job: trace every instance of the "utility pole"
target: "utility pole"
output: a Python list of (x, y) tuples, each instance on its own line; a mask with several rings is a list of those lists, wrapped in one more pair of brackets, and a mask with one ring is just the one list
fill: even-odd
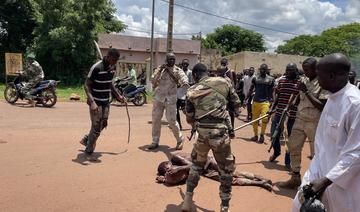
[(174, 0), (169, 0), (169, 8), (168, 21), (168, 25), (167, 42), (167, 50), (168, 52), (172, 52), (173, 51), (172, 47), (173, 49), (173, 24), (174, 6)]
[(202, 50), (201, 52), (202, 48), (202, 33), (200, 30), (199, 34), (200, 44), (200, 50), (199, 61), (201, 64), (202, 60), (201, 62), (202, 58)]
[(155, 0), (153, 0), (152, 3), (152, 15), (151, 32), (151, 38), (150, 43), (151, 41), (150, 48), (150, 69), (147, 74), (147, 80), (146, 84), (148, 85), (150, 90), (152, 90), (150, 80), (150, 76), (151, 78), (154, 64), (154, 46), (154, 23), (155, 5)]

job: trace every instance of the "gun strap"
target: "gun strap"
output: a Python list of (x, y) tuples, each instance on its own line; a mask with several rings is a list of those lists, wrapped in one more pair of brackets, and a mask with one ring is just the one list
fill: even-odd
[(179, 85), (178, 80), (171, 71), (167, 68), (165, 68), (165, 70), (169, 75), (172, 80), (178, 85), (178, 83)]
[(216, 92), (217, 93), (221, 95), (225, 100), (227, 103), (227, 96), (221, 92), (216, 88), (207, 84), (203, 83), (204, 82), (200, 82), (198, 83), (204, 86), (206, 86), (210, 88)]

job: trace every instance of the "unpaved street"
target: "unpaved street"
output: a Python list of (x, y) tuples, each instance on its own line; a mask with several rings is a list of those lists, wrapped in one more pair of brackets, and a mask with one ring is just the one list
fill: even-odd
[[(156, 170), (159, 162), (166, 160), (169, 152), (174, 151), (175, 141), (170, 131), (165, 125), (162, 129), (161, 148), (153, 152), (146, 151), (144, 146), (151, 142), (151, 125), (147, 123), (151, 118), (151, 104), (140, 107), (129, 106), (131, 116), (131, 143), (127, 145), (127, 129), (128, 124), (124, 107), (111, 107), (109, 126), (100, 137), (96, 150), (97, 162), (90, 162), (85, 160), (82, 147), (78, 142), (83, 135), (88, 132), (90, 125), (87, 105), (83, 103), (59, 102), (54, 108), (50, 109), (40, 107), (32, 108), (22, 104), (10, 105), (1, 100), (0, 110), (0, 211), (106, 211), (179, 211), (186, 185), (168, 187), (155, 183)], [(250, 126), (237, 132), (237, 138), (232, 143), (233, 152), (236, 157), (237, 170), (247, 171), (262, 175), (271, 179), (275, 182), (288, 179), (288, 173), (283, 167), (284, 155), (280, 156), (278, 164), (272, 164), (267, 161), (270, 155), (267, 151), (269, 144), (257, 144), (244, 139), (252, 136), (252, 130)], [(233, 187), (233, 197), (231, 203), (231, 210), (237, 212), (245, 211), (256, 212), (274, 211), (278, 212), (289, 211), (295, 191), (285, 190), (270, 192), (258, 187)], [(194, 198), (198, 211), (218, 211), (220, 203), (218, 192), (219, 183), (208, 179), (202, 178), (196, 191)], [(306, 157), (309, 151), (309, 147), (306, 143), (304, 157), (307, 168), (309, 161)], [(185, 143), (184, 151), (191, 152), (192, 142)], [(184, 131), (188, 137), (190, 131)], [(237, 120), (237, 125), (243, 124)]]

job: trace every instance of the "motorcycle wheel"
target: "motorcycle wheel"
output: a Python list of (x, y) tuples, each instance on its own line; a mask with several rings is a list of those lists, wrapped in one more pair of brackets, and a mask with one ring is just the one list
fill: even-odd
[(13, 104), (18, 100), (19, 96), (19, 94), (16, 89), (14, 85), (9, 85), (5, 88), (4, 95), (4, 96), (7, 102), (11, 104)]
[(134, 100), (132, 101), (134, 105), (139, 106), (141, 106), (145, 104), (146, 100), (146, 94), (142, 92), (137, 93), (134, 97)]
[(41, 95), (42, 101), (43, 102), (41, 102), (44, 107), (48, 107), (48, 108), (52, 107), (56, 104), (57, 100), (57, 96), (55, 92), (56, 91), (49, 89), (51, 90), (44, 90), (42, 93), (42, 97)]

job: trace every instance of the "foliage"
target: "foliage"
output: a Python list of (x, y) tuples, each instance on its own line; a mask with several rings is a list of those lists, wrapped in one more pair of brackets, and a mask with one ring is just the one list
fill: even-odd
[(321, 57), (325, 55), (337, 52), (340, 52), (351, 57), (355, 55), (360, 53), (360, 23), (352, 23), (350, 24), (344, 25), (334, 28), (329, 29), (324, 31), (319, 35), (301, 35), (287, 41), (284, 45), (280, 45), (275, 52), (279, 53), (308, 56), (314, 56)]
[[(223, 55), (227, 55), (235, 53), (242, 51), (255, 51), (262, 52), (266, 50), (265, 45), (264, 39), (262, 34), (249, 30), (240, 27), (235, 25), (223, 25), (223, 26), (216, 28), (215, 32), (207, 34), (206, 38), (202, 38), (202, 48), (208, 48), (219, 49)], [(193, 36), (192, 40), (193, 39), (201, 39), (197, 36)]]
[(5, 73), (5, 52), (20, 53), (25, 52), (26, 48), (33, 42), (34, 36), (32, 33), (36, 25), (35, 17), (34, 16), (35, 12), (32, 6), (32, 1), (28, 0), (2, 0), (0, 3), (0, 68), (0, 81), (4, 81)]
[(93, 40), (97, 40), (98, 33), (103, 32), (118, 32), (124, 29), (124, 25), (114, 17), (115, 8), (113, 4), (110, 0), (35, 0), (37, 2), (34, 5), (38, 12), (37, 18), (38, 26), (34, 31), (35, 41), (33, 48), (37, 55), (37, 59), (43, 67), (47, 78), (59, 79), (64, 84), (78, 84), (82, 82), (84, 78), (84, 74), (89, 68), (95, 60), (95, 53)]

